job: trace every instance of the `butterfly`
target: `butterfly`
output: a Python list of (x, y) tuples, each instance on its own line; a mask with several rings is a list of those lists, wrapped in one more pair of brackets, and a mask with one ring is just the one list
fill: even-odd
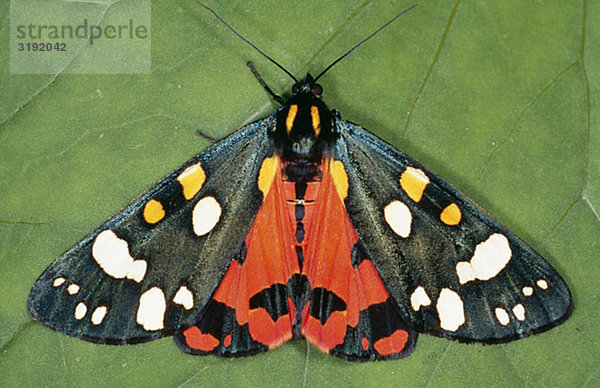
[(184, 353), (244, 356), (274, 348), (293, 338), (304, 338), (323, 352), (350, 360), (398, 359), (412, 354), (419, 332), (464, 342), (501, 343), (545, 331), (565, 321), (573, 307), (570, 291), (558, 272), (534, 250), (444, 180), (359, 125), (343, 120), (338, 110), (330, 110), (322, 99), (323, 89), (316, 80), (350, 52), (401, 15), (398, 15), (314, 77), (309, 73), (300, 81), (276, 63), (295, 80), (290, 99), (284, 100), (269, 89), (252, 66), (256, 78), (282, 106), (270, 116), (247, 125), (199, 154), (149, 189), (58, 258), (39, 276), (30, 293), (29, 306), (32, 317), (60, 332), (97, 343), (124, 344), (148, 341), (171, 335)]

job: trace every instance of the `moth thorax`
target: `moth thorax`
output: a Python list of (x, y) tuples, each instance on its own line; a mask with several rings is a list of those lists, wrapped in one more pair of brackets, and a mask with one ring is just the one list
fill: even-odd
[(298, 161), (294, 162), (283, 162), (282, 175), (284, 181), (293, 182), (309, 182), (320, 181), (322, 177), (322, 163), (317, 163), (305, 161)]
[(316, 149), (316, 138), (311, 135), (306, 136), (301, 136), (296, 139), (292, 139), (291, 147), (291, 151), (296, 155), (301, 158), (306, 158), (310, 156), (315, 153)]
[(323, 102), (313, 95), (299, 94), (290, 99), (287, 106), (279, 111), (277, 117), (277, 126), (274, 136), (276, 145), (283, 160), (288, 162), (301, 163), (307, 162), (312, 163), (320, 163), (330, 152), (336, 139), (332, 130), (332, 115)]

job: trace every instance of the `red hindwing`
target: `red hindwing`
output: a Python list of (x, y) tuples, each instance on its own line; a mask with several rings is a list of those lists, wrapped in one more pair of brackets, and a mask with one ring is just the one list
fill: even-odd
[(229, 355), (241, 355), (276, 347), (293, 337), (295, 327), (312, 344), (325, 352), (349, 359), (362, 360), (380, 358), (395, 358), (407, 356), (413, 349), (416, 335), (404, 322), (372, 262), (363, 248), (347, 214), (343, 200), (337, 189), (330, 166), (332, 160), (326, 160), (321, 167), (321, 179), (302, 184), (302, 190), (282, 176), (282, 164), (276, 170), (270, 188), (237, 257), (232, 262), (199, 322), (178, 336), (177, 341), (183, 350), (194, 353), (213, 353)]

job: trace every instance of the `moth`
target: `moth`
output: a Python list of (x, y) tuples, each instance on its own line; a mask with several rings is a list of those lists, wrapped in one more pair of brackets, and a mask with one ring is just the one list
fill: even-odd
[[(155, 185), (54, 261), (33, 285), (28, 306), (33, 318), (63, 333), (97, 343), (124, 344), (148, 341), (171, 335), (184, 353), (244, 356), (274, 348), (293, 338), (304, 338), (325, 353), (355, 361), (402, 358), (412, 354), (419, 332), (464, 342), (502, 343), (544, 331), (565, 321), (573, 307), (568, 286), (546, 260), (460, 192), (414, 160), (356, 124), (343, 120), (337, 110), (330, 110), (322, 100), (323, 88), (316, 82), (331, 66), (314, 78), (308, 73), (301, 81), (277, 64), (295, 80), (291, 97), (285, 101), (271, 91), (252, 67), (261, 84), (282, 106), (270, 116), (247, 125), (196, 156)], [(368, 39), (371, 35), (338, 59), (332, 65)]]

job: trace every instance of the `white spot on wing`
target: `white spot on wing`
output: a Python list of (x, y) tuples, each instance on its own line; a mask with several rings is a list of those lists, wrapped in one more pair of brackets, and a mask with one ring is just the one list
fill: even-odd
[(91, 322), (95, 325), (99, 325), (103, 320), (106, 315), (107, 311), (107, 307), (105, 306), (98, 306), (93, 312), (91, 318)]
[(97, 236), (92, 247), (92, 255), (99, 266), (110, 276), (119, 279), (126, 277), (139, 283), (142, 281), (146, 271), (147, 263), (143, 260), (134, 260), (130, 254), (127, 242), (119, 237), (111, 230), (105, 230)]
[(520, 304), (516, 304), (512, 309), (512, 311), (517, 319), (520, 321), (524, 321), (525, 319), (525, 310), (523, 305), (519, 303)]
[(475, 249), (473, 256), (469, 262), (457, 262), (456, 269), (460, 284), (464, 284), (475, 279), (484, 280), (488, 280), (496, 276), (508, 263), (512, 255), (508, 240), (504, 235), (497, 233), (491, 235), (488, 239), (478, 244)]
[(147, 262), (144, 260), (134, 260), (127, 272), (126, 277), (140, 283), (143, 279), (147, 269)]
[(191, 309), (192, 308), (194, 304), (193, 295), (189, 289), (185, 286), (181, 286), (176, 293), (173, 299), (173, 302), (177, 304), (181, 305), (187, 310)]
[(495, 309), (495, 314), (497, 319), (500, 323), (501, 325), (505, 326), (509, 324), (510, 320), (510, 318), (506, 310), (502, 308), (499, 307)]
[(441, 292), (440, 292), (436, 307), (440, 321), (440, 327), (445, 330), (450, 331), (456, 331), (465, 322), (464, 307), (462, 300), (456, 292), (447, 288), (442, 288)]
[(464, 284), (470, 281), (476, 280), (476, 276), (470, 263), (465, 261), (461, 261), (456, 264), (456, 270), (459, 280), (460, 284)]
[(67, 291), (70, 295), (74, 295), (78, 293), (80, 289), (80, 286), (74, 283), (72, 284), (71, 284), (67, 287)]
[(78, 303), (75, 309), (74, 315), (75, 319), (80, 320), (86, 315), (87, 311), (87, 307), (83, 302), (79, 302), (81, 303)]
[(142, 294), (139, 301), (139, 305), (136, 319), (137, 323), (143, 326), (145, 330), (150, 331), (163, 329), (164, 325), (164, 316), (166, 309), (165, 297), (163, 291), (157, 287), (152, 287)]
[(545, 290), (548, 288), (548, 284), (546, 280), (542, 279), (539, 279), (536, 283), (539, 288)]
[(527, 296), (531, 296), (532, 295), (534, 290), (533, 288), (529, 286), (526, 286), (522, 288), (522, 291), (523, 295)]
[(53, 287), (58, 287), (63, 284), (67, 280), (63, 277), (59, 277), (55, 279), (53, 283)]
[(102, 269), (109, 275), (116, 278), (124, 278), (129, 268), (133, 262), (133, 258), (130, 256), (127, 242), (125, 240), (118, 238), (112, 230), (105, 230), (97, 236), (92, 247), (92, 254), (95, 260)]
[(411, 302), (411, 305), (414, 311), (418, 311), (419, 310), (421, 306), (429, 306), (431, 303), (431, 301), (424, 288), (424, 287), (420, 286), (415, 289), (410, 298)]
[(221, 214), (221, 207), (214, 197), (208, 197), (203, 198), (195, 205), (192, 216), (192, 221), (195, 234), (199, 236), (203, 236), (211, 231), (219, 221)]
[(394, 200), (384, 208), (384, 216), (386, 221), (393, 231), (401, 237), (406, 238), (410, 235), (412, 220), (412, 215), (407, 205), (400, 201)]

